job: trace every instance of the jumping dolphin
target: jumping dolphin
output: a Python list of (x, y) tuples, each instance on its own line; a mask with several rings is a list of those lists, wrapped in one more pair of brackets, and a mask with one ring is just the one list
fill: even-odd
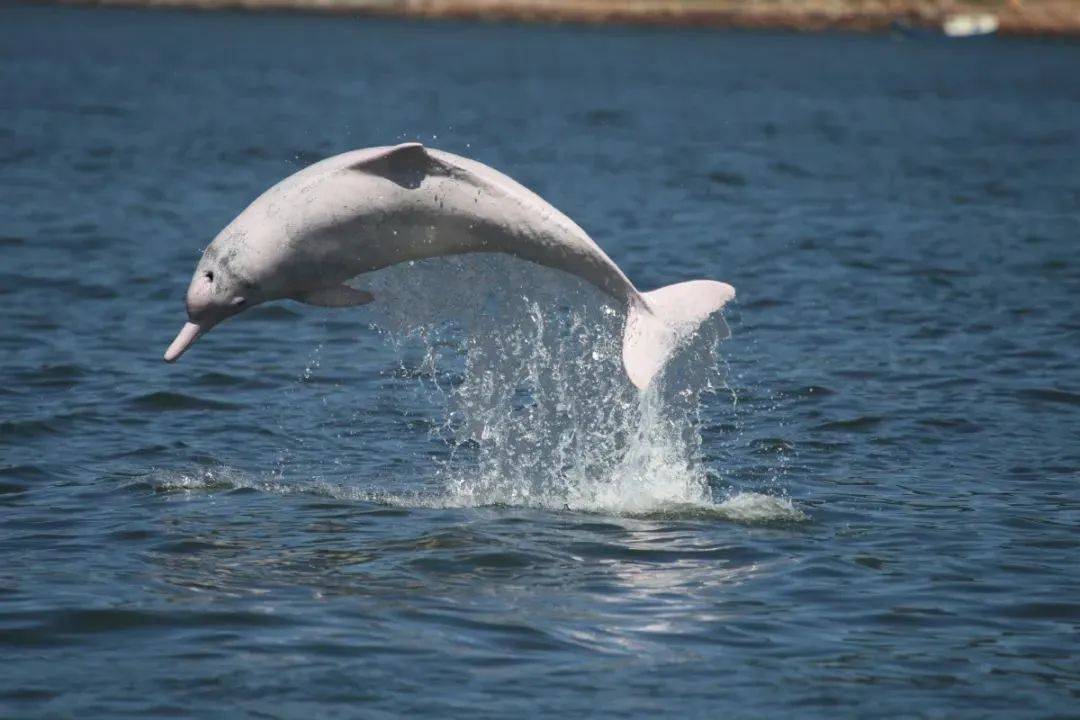
[(507, 176), (476, 161), (411, 142), (395, 146), (362, 149), (331, 157), (305, 168), (268, 189), (217, 235), (200, 259), (186, 295), (188, 321), (164, 354), (165, 362), (173, 362), (203, 334), (222, 321), (260, 303), (287, 298), (313, 305), (332, 307), (360, 306), (374, 300), (373, 294), (344, 284), (359, 275), (407, 261), (474, 252), (504, 253), (578, 276), (619, 301), (626, 310), (622, 349), (624, 371), (636, 387), (645, 389), (682, 340), (735, 296), (729, 284), (705, 280), (683, 282), (646, 293), (640, 293), (617, 266), (579, 226), (547, 202)]

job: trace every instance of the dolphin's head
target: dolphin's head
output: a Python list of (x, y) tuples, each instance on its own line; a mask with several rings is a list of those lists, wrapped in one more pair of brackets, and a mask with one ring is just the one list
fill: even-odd
[[(264, 301), (258, 284), (244, 277), (236, 271), (236, 248), (234, 243), (220, 243), (216, 240), (206, 251), (197, 266), (186, 295), (186, 311), (189, 319), (164, 354), (164, 361), (172, 362), (179, 358), (200, 336), (222, 321)], [(234, 245), (228, 252), (223, 252), (228, 245)]]

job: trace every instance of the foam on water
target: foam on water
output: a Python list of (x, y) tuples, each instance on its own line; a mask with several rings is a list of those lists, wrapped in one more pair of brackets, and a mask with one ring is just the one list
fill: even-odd
[[(234, 468), (223, 466), (192, 471), (158, 470), (147, 479), (154, 491), (164, 493), (207, 493), (249, 490), (284, 496), (304, 495), (353, 502), (363, 502), (400, 508), (439, 509), (495, 505), (499, 503), (476, 503), (451, 493), (420, 491), (389, 491), (381, 487), (361, 487), (314, 480), (301, 481), (283, 480), (279, 475), (256, 475)], [(806, 520), (807, 516), (789, 498), (754, 492), (735, 492), (715, 502), (690, 503), (674, 502), (658, 502), (644, 505), (636, 510), (620, 503), (616, 514), (634, 517), (655, 518), (681, 517), (714, 518), (746, 523), (797, 522)], [(565, 505), (550, 510), (609, 513), (616, 509), (609, 506), (576, 507)]]

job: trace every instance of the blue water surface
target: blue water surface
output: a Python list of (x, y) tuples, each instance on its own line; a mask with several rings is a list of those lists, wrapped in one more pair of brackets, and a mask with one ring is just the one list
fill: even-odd
[[(915, 41), (884, 37), (429, 23), (332, 17), (99, 10), (3, 5), (0, 12), (0, 714), (4, 717), (990, 717), (1076, 717), (1080, 697), (1080, 45), (1053, 40)], [(184, 320), (183, 294), (202, 247), (261, 190), (315, 160), (349, 149), (414, 139), (479, 159), (521, 180), (583, 225), (643, 290), (694, 277), (725, 279), (740, 293), (727, 315), (733, 334), (708, 361), (715, 379), (684, 429), (698, 437), (705, 501), (636, 503), (639, 495), (670, 480), (663, 465), (640, 464), (636, 486), (557, 464), (564, 495), (531, 495), (498, 474), (467, 499), (448, 491), (486, 440), (453, 441), (441, 430), (459, 420), (442, 400), (469, 370), (426, 367), (424, 340), (404, 348), (371, 327), (376, 309), (324, 310), (288, 303), (254, 310), (210, 333), (173, 367), (160, 356)], [(456, 264), (440, 280), (460, 291), (476, 279)], [(618, 435), (606, 452), (640, 449), (650, 438)], [(572, 500), (577, 486), (613, 491), (593, 505)]]

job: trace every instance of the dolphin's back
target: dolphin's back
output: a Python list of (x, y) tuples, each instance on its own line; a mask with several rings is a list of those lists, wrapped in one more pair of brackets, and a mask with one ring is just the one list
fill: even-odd
[(401, 226), (396, 234), (382, 230), (376, 243), (389, 243), (386, 265), (400, 260), (479, 252), (505, 253), (578, 276), (624, 303), (636, 302), (641, 296), (619, 268), (579, 225), (533, 192), (506, 175), (482, 163), (447, 152), (425, 148), (414, 143), (341, 155), (349, 172), (356, 172), (391, 181), (392, 185), (382, 183), (379, 200), (382, 208), (392, 205), (401, 211), (392, 214)]

